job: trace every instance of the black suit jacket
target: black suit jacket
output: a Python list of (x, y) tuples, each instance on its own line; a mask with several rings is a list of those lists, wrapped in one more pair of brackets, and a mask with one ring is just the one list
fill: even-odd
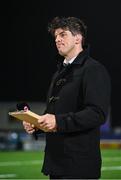
[(105, 122), (109, 107), (110, 103), (110, 79), (105, 67), (95, 60), (90, 57), (87, 48), (77, 56), (73, 63), (63, 69), (61, 64), (58, 70), (55, 74), (51, 83), (48, 95), (46, 113), (55, 114), (56, 118), (57, 126), (57, 132), (50, 133), (46, 133), (46, 143), (44, 163), (43, 165), (42, 172), (47, 175), (49, 174), (54, 175), (73, 176), (83, 178), (100, 178), (101, 166), (100, 141), (100, 126)]

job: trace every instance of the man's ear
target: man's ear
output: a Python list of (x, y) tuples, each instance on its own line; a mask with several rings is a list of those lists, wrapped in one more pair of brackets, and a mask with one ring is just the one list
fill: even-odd
[(82, 38), (83, 38), (81, 34), (77, 34), (76, 36), (75, 34), (76, 42), (75, 40), (76, 44), (80, 44), (82, 42)]

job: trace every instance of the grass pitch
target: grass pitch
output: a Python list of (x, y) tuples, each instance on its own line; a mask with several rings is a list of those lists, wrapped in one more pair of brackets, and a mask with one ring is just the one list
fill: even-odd
[[(43, 161), (43, 152), (34, 151), (34, 152), (29, 152), (20, 151), (22, 152), (15, 151), (17, 152), (0, 152), (0, 179), (48, 179), (48, 177), (43, 175), (41, 172), (41, 169)], [(102, 149), (102, 157), (103, 161), (102, 168), (102, 174), (101, 179), (109, 179), (107, 180), (114, 179), (121, 179), (121, 149), (117, 150)]]

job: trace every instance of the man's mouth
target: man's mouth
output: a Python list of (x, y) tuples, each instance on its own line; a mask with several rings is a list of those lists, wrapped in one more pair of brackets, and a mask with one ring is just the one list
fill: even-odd
[(57, 44), (57, 48), (61, 48), (63, 45), (64, 44)]

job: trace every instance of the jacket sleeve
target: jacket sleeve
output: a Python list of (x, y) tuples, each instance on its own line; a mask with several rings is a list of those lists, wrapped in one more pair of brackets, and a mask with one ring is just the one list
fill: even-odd
[[(94, 65), (93, 65), (86, 68), (84, 73), (83, 80), (83, 105), (78, 112), (71, 112), (64, 114), (56, 114), (57, 130), (59, 132), (67, 132), (84, 131), (93, 128), (98, 127), (104, 123), (108, 114), (108, 112), (110, 105), (110, 82), (110, 78), (107, 71), (106, 70), (102, 65), (98, 64)], [(77, 97), (80, 98), (80, 96)]]

